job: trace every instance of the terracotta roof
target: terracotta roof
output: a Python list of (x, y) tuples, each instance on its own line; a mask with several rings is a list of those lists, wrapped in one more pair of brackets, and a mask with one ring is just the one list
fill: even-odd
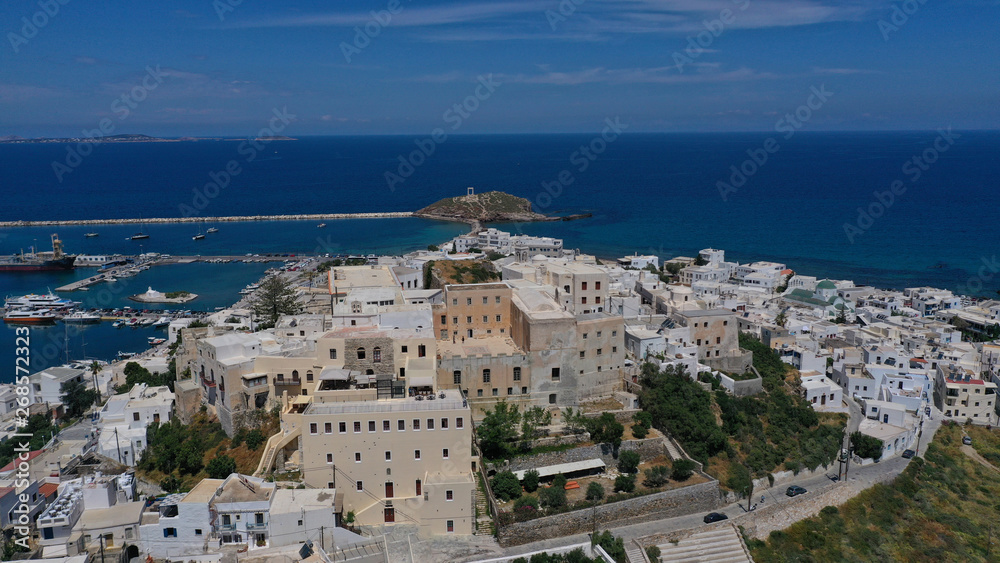
[[(0, 473), (3, 473), (13, 471), (15, 468), (15, 463), (23, 460), (16, 458), (16, 459), (0, 469)], [(37, 450), (28, 453), (27, 460), (22, 461), (30, 461), (45, 451), (43, 450)]]
[(58, 484), (52, 483), (43, 483), (39, 488), (39, 493), (45, 497), (47, 497), (57, 492), (58, 488)]

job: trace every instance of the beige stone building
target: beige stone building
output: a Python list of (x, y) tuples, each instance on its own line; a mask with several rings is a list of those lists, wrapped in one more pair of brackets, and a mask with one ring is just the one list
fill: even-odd
[(997, 385), (993, 382), (979, 379), (973, 371), (954, 364), (946, 365), (938, 364), (934, 392), (934, 404), (947, 418), (963, 423), (967, 420), (983, 425), (997, 423), (995, 408), (997, 393)]

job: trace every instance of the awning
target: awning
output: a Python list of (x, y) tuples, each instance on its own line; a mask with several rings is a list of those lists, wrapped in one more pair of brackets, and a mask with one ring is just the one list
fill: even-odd
[(407, 382), (409, 387), (434, 387), (434, 377), (429, 375), (425, 376), (411, 376), (407, 378)]
[(335, 380), (346, 381), (350, 379), (350, 370), (342, 368), (330, 367), (326, 367), (321, 371), (319, 378), (321, 380)]
[[(544, 477), (553, 476), (559, 474), (569, 474), (578, 472), (604, 468), (605, 464), (602, 460), (598, 458), (587, 460), (546, 466), (535, 468), (540, 477)], [(513, 472), (518, 479), (523, 479), (527, 470)]]

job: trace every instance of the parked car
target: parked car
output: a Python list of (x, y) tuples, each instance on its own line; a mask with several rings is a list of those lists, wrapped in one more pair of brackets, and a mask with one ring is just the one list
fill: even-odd
[(930, 416), (931, 414), (931, 409), (928, 405), (928, 407), (925, 407), (925, 415)]
[(704, 517), (704, 521), (706, 524), (720, 521), (729, 519), (727, 515), (722, 513), (712, 512), (714, 513), (710, 513)]
[(971, 437), (967, 436), (964, 436), (962, 440), (962, 443), (965, 445), (972, 445), (972, 442)]
[(916, 455), (914, 450), (906, 449), (902, 454), (902, 458), (908, 459), (912, 458)]
[(806, 489), (800, 486), (789, 486), (786, 491), (786, 496), (793, 497), (799, 495), (804, 494), (808, 491)]

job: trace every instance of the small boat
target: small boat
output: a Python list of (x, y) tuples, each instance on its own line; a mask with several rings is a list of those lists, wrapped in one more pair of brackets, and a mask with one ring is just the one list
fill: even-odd
[(317, 225), (317, 228), (322, 228), (326, 227), (326, 223), (321, 223)]
[(62, 318), (64, 323), (95, 323), (101, 321), (101, 316), (97, 314), (80, 311), (76, 311)]
[(170, 317), (162, 316), (153, 323), (153, 328), (160, 328), (167, 327), (171, 321)]
[(147, 342), (152, 346), (154, 346), (162, 344), (166, 342), (166, 338), (148, 337)]
[(218, 228), (212, 227), (208, 229), (207, 230), (206, 232), (210, 234), (212, 233), (216, 233), (220, 230)]
[(91, 232), (89, 233), (85, 233), (84, 237), (89, 238), (98, 237), (99, 235), (100, 234), (95, 232)]
[(22, 309), (7, 312), (3, 318), (4, 322), (10, 324), (53, 324), (58, 318), (56, 314), (47, 309)]
[(127, 325), (133, 328), (137, 328), (139, 325), (139, 319), (136, 317), (132, 317), (127, 323)]
[(205, 234), (200, 233), (192, 237), (192, 240), (201, 240), (205, 238)]
[(140, 326), (146, 327), (147, 326), (151, 326), (156, 322), (155, 319), (149, 318), (144, 318), (139, 322)]
[(120, 328), (124, 325), (124, 321), (120, 319), (112, 323), (113, 328)]
[(140, 231), (140, 232), (137, 233), (132, 235), (128, 240), (135, 240), (148, 239), (149, 235)]

